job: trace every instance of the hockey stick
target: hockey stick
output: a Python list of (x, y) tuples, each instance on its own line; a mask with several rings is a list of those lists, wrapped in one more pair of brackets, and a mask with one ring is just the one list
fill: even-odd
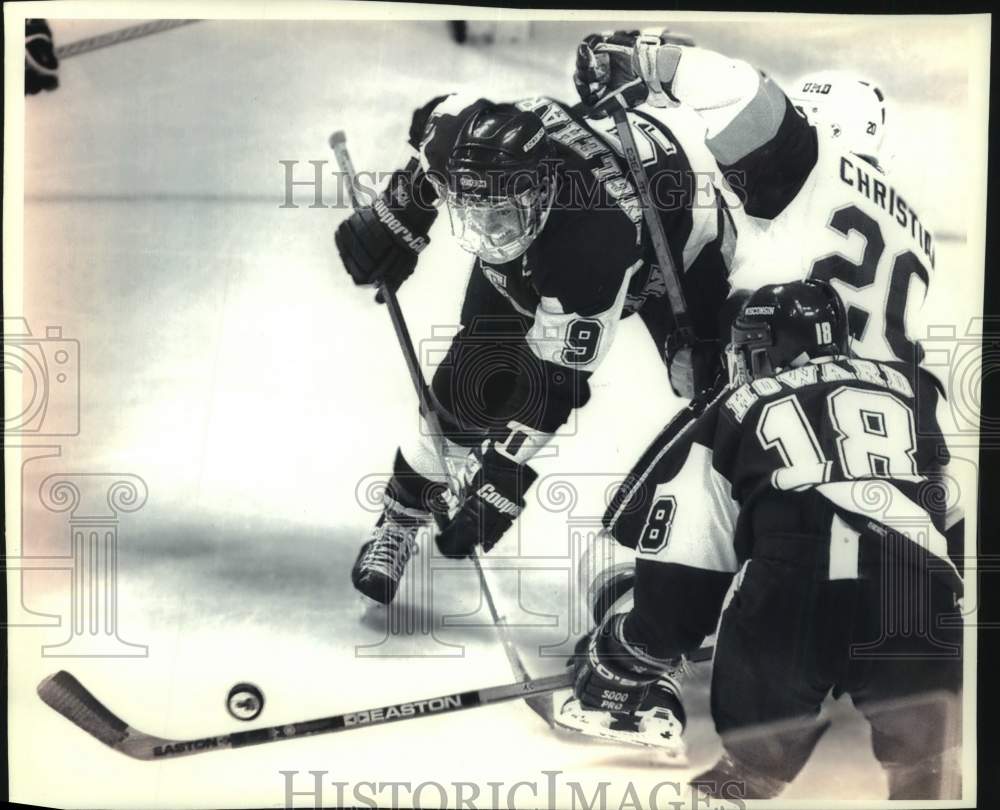
[(54, 52), (57, 58), (61, 60), (106, 47), (193, 23), (201, 21), (196, 19), (160, 19), (111, 31), (106, 33), (78, 40), (56, 47)]
[[(460, 495), (460, 484), (451, 473), (444, 444), (444, 436), (431, 394), (418, 361), (405, 320), (394, 291), (383, 283), (379, 288), (380, 296), (388, 308), (391, 320), (414, 387), (416, 391), (421, 411), (431, 433), (439, 463), (448, 481), (449, 488), (456, 497)], [(498, 611), (484, 570), (477, 553), (474, 549), (470, 554), (487, 606), (514, 675), (524, 681), (529, 681), (528, 672), (510, 635), (506, 619)], [(346, 135), (341, 129), (330, 135), (329, 143), (334, 152), (340, 170), (347, 176), (349, 196), (353, 207), (357, 208), (360, 202), (355, 188), (356, 172), (346, 146)], [(549, 701), (526, 696), (526, 704), (552, 727), (553, 721)]]
[[(383, 284), (379, 286), (379, 293), (389, 312), (392, 324), (418, 398), (421, 412), (427, 422), (437, 445), (442, 435), (439, 421), (432, 405), (430, 392), (424, 379), (403, 314), (394, 291)], [(340, 169), (348, 177), (348, 192), (352, 205), (356, 210), (361, 204), (355, 188), (356, 180), (356, 172), (346, 145), (346, 135), (341, 129), (331, 135), (329, 141)], [(450, 486), (452, 486), (450, 471), (445, 464), (441, 448), (437, 447), (439, 456)]]
[(113, 749), (133, 758), (146, 761), (159, 760), (225, 749), (231, 749), (295, 738), (345, 731), (420, 717), (447, 713), (535, 695), (544, 695), (572, 684), (573, 673), (569, 671), (548, 677), (389, 705), (320, 718), (250, 730), (186, 740), (166, 739), (134, 729), (106, 707), (69, 672), (60, 671), (42, 680), (37, 689), (40, 698), (53, 709), (92, 736)]
[(663, 272), (668, 296), (676, 327), (677, 345), (682, 348), (694, 346), (695, 338), (678, 272), (671, 255), (662, 223), (653, 205), (649, 182), (632, 133), (625, 109), (617, 108), (612, 115), (625, 157), (635, 182), (643, 214), (651, 239), (658, 264)]

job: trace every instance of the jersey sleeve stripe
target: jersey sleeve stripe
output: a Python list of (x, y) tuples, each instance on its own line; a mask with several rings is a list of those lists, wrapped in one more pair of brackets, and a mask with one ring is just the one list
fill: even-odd
[(785, 114), (786, 104), (785, 96), (781, 89), (768, 78), (761, 78), (757, 93), (741, 111), (734, 117), (731, 123), (715, 135), (707, 140), (708, 147), (721, 165), (732, 165), (747, 155), (768, 143), (777, 135)]
[[(885, 527), (915, 543), (939, 559), (944, 570), (960, 585), (961, 577), (949, 557), (946, 538), (934, 526), (930, 517), (922, 507), (915, 503), (890, 481), (880, 479), (823, 483), (815, 488), (838, 508)], [(877, 518), (873, 515), (872, 500), (883, 505)], [(870, 489), (877, 486), (877, 491)]]
[(860, 563), (860, 533), (853, 529), (835, 513), (832, 518), (828, 576), (830, 580), (847, 579), (858, 580)]
[[(712, 450), (696, 441), (691, 446), (684, 464), (674, 477), (658, 486), (653, 501), (653, 508), (662, 496), (673, 495), (678, 504), (672, 516), (668, 542), (655, 552), (646, 552), (640, 542), (638, 557), (659, 563), (674, 563), (688, 568), (734, 574), (740, 566), (733, 543), (739, 506), (732, 496), (730, 482), (714, 468)], [(703, 492), (704, 502), (699, 504), (695, 499), (685, 498), (686, 493)]]
[[(613, 529), (618, 520), (629, 506), (633, 497), (642, 490), (647, 480), (664, 456), (683, 439), (687, 439), (693, 427), (699, 423), (699, 418), (694, 418), (689, 422), (652, 457), (646, 467), (630, 487), (627, 494), (621, 499), (613, 513), (605, 521), (605, 529), (613, 533)], [(728, 388), (724, 388), (705, 408), (705, 414), (719, 401), (731, 392)]]
[[(565, 312), (562, 304), (558, 298), (542, 296), (538, 307), (533, 315), (534, 320), (527, 335), (528, 346), (534, 355), (544, 361), (576, 370), (591, 372), (597, 368), (610, 349), (622, 315), (631, 278), (643, 266), (640, 259), (626, 269), (623, 280), (611, 306), (604, 312), (585, 317), (573, 312)], [(593, 322), (598, 342), (593, 352), (583, 355), (581, 361), (572, 362), (573, 352), (567, 353), (566, 349), (571, 343), (569, 331), (580, 321)]]

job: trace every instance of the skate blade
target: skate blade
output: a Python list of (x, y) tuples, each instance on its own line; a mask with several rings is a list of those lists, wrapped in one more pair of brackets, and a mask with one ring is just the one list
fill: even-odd
[(356, 591), (357, 599), (362, 608), (364, 613), (372, 612), (375, 609), (385, 611), (392, 603), (385, 603), (360, 591)]
[(553, 716), (553, 724), (555, 728), (565, 731), (572, 732), (596, 739), (635, 746), (654, 750), (662, 754), (670, 766), (681, 767), (689, 764), (685, 743), (679, 734), (675, 735), (668, 739), (655, 732), (632, 732), (609, 728), (610, 715), (605, 712), (590, 711), (583, 709), (570, 690), (563, 690), (552, 694)]

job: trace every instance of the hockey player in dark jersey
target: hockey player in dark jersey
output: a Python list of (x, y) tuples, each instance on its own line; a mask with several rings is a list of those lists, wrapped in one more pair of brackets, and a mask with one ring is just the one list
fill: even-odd
[(819, 711), (827, 694), (848, 694), (870, 724), (874, 754), (887, 772), (890, 798), (956, 798), (954, 760), (960, 704), (962, 619), (957, 603), (963, 584), (947, 552), (939, 475), (948, 453), (935, 417), (937, 388), (916, 383), (914, 365), (849, 356), (847, 316), (842, 302), (827, 282), (811, 280), (762, 287), (748, 299), (734, 325), (728, 354), (730, 383), (700, 415), (669, 441), (651, 449), (610, 521), (612, 533), (637, 537), (633, 607), (627, 611), (607, 610), (576, 661), (575, 693), (585, 710), (631, 713), (644, 702), (648, 686), (715, 631), (733, 576), (747, 565), (719, 625), (711, 687), (712, 715), (726, 752), (718, 764), (693, 782), (719, 798), (771, 798), (799, 773), (826, 728)]
[[(357, 284), (385, 283), (396, 289), (413, 271), (443, 202), (454, 237), (475, 257), (460, 319), (462, 327), (431, 381), (447, 448), (467, 481), (459, 509), (450, 519), (441, 518), (437, 544), (446, 555), (465, 556), (477, 545), (488, 552), (517, 518), (535, 476), (528, 461), (589, 397), (588, 381), (608, 351), (621, 318), (639, 314), (667, 363), (674, 389), (686, 396), (710, 387), (718, 370), (718, 319), (728, 293), (728, 258), (735, 237), (724, 203), (704, 180), (710, 158), (698, 137), (691, 153), (668, 126), (652, 115), (637, 113), (630, 118), (647, 171), (657, 190), (657, 205), (699, 338), (695, 345), (677, 346), (663, 277), (642, 221), (642, 210), (610, 120), (594, 124), (559, 102), (544, 97), (500, 104), (442, 95), (415, 113), (408, 138), (415, 155), (372, 204), (356, 211), (337, 227), (336, 243), (346, 269)], [(398, 450), (382, 513), (351, 572), (355, 588), (379, 602), (391, 602), (419, 532), (443, 512), (444, 478), (426, 427)]]

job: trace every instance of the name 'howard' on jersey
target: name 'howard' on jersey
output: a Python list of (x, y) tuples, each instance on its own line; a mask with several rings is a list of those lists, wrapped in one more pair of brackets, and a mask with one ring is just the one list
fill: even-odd
[[(638, 535), (635, 604), (625, 635), (647, 641), (665, 655), (697, 646), (715, 627), (723, 599), (736, 572), (761, 546), (814, 549), (818, 579), (852, 579), (879, 576), (889, 553), (894, 560), (932, 560), (925, 567), (959, 595), (963, 582), (951, 558), (944, 530), (946, 516), (939, 475), (949, 456), (935, 417), (937, 389), (903, 363), (818, 357), (802, 366), (722, 392), (702, 414), (647, 461), (613, 515), (609, 527), (615, 537)], [(662, 616), (684, 613), (684, 622), (661, 622)]]

